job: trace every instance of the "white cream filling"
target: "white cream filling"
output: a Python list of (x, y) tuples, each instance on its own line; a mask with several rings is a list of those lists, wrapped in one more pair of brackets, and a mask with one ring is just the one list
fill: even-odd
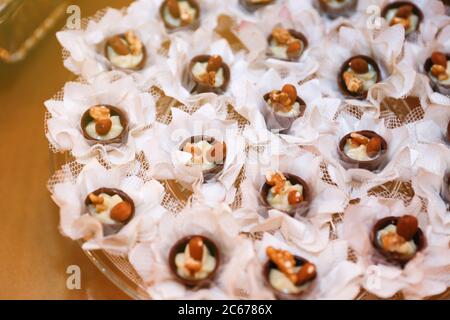
[(98, 140), (103, 141), (114, 139), (118, 137), (122, 133), (124, 129), (120, 121), (120, 117), (116, 115), (111, 117), (112, 125), (112, 126), (109, 132), (105, 135), (99, 135), (96, 131), (95, 127), (97, 123), (93, 120), (86, 126), (85, 130), (88, 135), (94, 139)]
[(191, 147), (192, 146), (201, 151), (197, 154), (192, 155), (191, 153), (187, 152), (190, 156), (190, 158), (185, 164), (185, 165), (190, 166), (200, 166), (203, 172), (204, 171), (213, 169), (216, 165), (215, 163), (208, 161), (208, 152), (214, 147), (208, 142), (203, 140), (196, 143), (191, 143)]
[(430, 70), (429, 74), (433, 81), (434, 81), (441, 84), (446, 86), (450, 86), (450, 62), (448, 62), (447, 65), (446, 71), (448, 78), (445, 80), (440, 80), (433, 75)]
[(144, 55), (142, 51), (139, 55), (127, 54), (129, 55), (118, 55), (113, 48), (109, 47), (108, 48), (108, 54), (110, 62), (116, 67), (126, 69), (135, 68), (141, 63), (144, 58)]
[[(407, 28), (404, 33), (409, 34), (417, 30), (417, 28), (419, 21), (419, 17), (413, 13), (408, 17), (409, 21), (410, 24), (408, 30)], [(395, 16), (398, 10), (398, 8), (389, 9), (386, 15), (386, 21), (387, 21), (389, 25)]]
[[(282, 117), (296, 117), (300, 116), (301, 111), (300, 106), (301, 105), (297, 102), (296, 102), (292, 105), (292, 109), (288, 112), (284, 112), (279, 110), (275, 111), (276, 114)], [(270, 106), (272, 106), (272, 102), (269, 98), (268, 102)]]
[(373, 86), (377, 81), (377, 73), (374, 68), (371, 64), (368, 64), (368, 72), (363, 74), (356, 73), (353, 69), (349, 67), (346, 71), (353, 74), (355, 76), (359, 79), (363, 81), (363, 91), (365, 92), (369, 90), (371, 86)]
[(327, 3), (328, 6), (333, 9), (339, 9), (343, 7), (348, 5), (349, 4), (355, 0), (336, 1), (338, 0), (328, 0)]
[[(199, 80), (207, 73), (207, 69), (208, 63), (206, 62), (196, 62), (193, 67), (192, 72), (195, 78)], [(221, 68), (216, 72), (215, 79), (215, 83), (214, 87), (221, 87), (224, 83), (224, 75), (223, 68)]]
[(367, 151), (367, 146), (361, 144), (361, 145), (357, 147), (353, 146), (354, 145), (350, 142), (348, 140), (344, 147), (344, 153), (349, 157), (355, 160), (360, 161), (367, 161), (372, 160), (378, 157), (378, 154), (377, 156), (372, 158), (368, 156)]
[(110, 215), (111, 209), (121, 202), (123, 202), (123, 199), (118, 195), (117, 194), (111, 197), (108, 194), (102, 193), (100, 195), (104, 200), (103, 205), (107, 206), (106, 207), (106, 210), (99, 212), (96, 211), (96, 209), (95, 205), (91, 204), (88, 206), (88, 210), (90, 214), (100, 222), (106, 225), (110, 225), (117, 224), (117, 222), (112, 219), (111, 219)]
[[(185, 15), (190, 17), (191, 19), (189, 20), (194, 21), (195, 16), (196, 14), (196, 9), (190, 6), (189, 2), (187, 1), (178, 1), (179, 5), (181, 16)], [(164, 18), (166, 22), (170, 25), (174, 27), (179, 27), (182, 25), (182, 21), (180, 18), (176, 18), (171, 15), (169, 11), (168, 6), (165, 6), (163, 14), (164, 14)]]
[[(276, 40), (272, 39), (272, 40), (270, 43), (269, 48), (273, 57), (277, 59), (288, 60), (289, 58), (288, 54), (287, 53), (287, 48), (289, 48), (285, 45), (282, 45), (278, 44)], [(303, 49), (303, 42), (300, 41), (301, 45), (301, 48), (300, 53)]]
[[(277, 290), (286, 294), (297, 294), (303, 291), (308, 287), (309, 283), (307, 283), (301, 286), (297, 286), (291, 281), (289, 279), (286, 275), (277, 269), (276, 268), (272, 268), (269, 273), (269, 280), (271, 285)], [(301, 267), (295, 267), (293, 271), (298, 272)]]
[[(390, 252), (395, 252), (409, 257), (414, 255), (417, 249), (416, 245), (413, 240), (410, 240), (394, 248), (391, 248)], [(380, 246), (383, 247), (383, 244), (381, 239), (384, 235), (392, 233), (397, 233), (397, 228), (396, 226), (391, 224), (387, 226), (383, 229), (377, 232), (377, 240)]]
[(184, 253), (178, 253), (175, 258), (175, 264), (177, 268), (177, 272), (179, 276), (185, 279), (196, 280), (201, 280), (207, 278), (210, 273), (215, 269), (216, 264), (216, 260), (211, 254), (208, 249), (206, 245), (203, 246), (203, 255), (201, 263), (201, 269), (197, 272), (193, 274), (185, 267), (186, 261), (192, 259), (190, 255), (189, 249), (189, 245), (186, 246)]
[(285, 185), (279, 194), (275, 194), (274, 191), (275, 187), (272, 187), (269, 191), (267, 197), (267, 201), (272, 208), (283, 211), (291, 211), (295, 206), (290, 205), (288, 200), (288, 196), (291, 191), (298, 191), (303, 196), (303, 185), (299, 184), (292, 185), (290, 181), (286, 181)]

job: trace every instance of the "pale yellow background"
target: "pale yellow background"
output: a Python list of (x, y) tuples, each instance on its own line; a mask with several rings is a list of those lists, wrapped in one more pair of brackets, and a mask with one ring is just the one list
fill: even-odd
[[(74, 78), (63, 66), (61, 55), (61, 48), (55, 37), (56, 28), (30, 55), (24, 62), (16, 65), (0, 65), (0, 299), (122, 299), (127, 297), (96, 269), (84, 254), (77, 244), (61, 236), (58, 230), (58, 211), (45, 187), (47, 179), (51, 173), (48, 146), (44, 133), (44, 101), (50, 98), (69, 80)], [(83, 17), (91, 15), (105, 6), (121, 7), (132, 1), (126, 0), (79, 0), (69, 2), (80, 5)], [(72, 264), (80, 265), (82, 274), (81, 290), (71, 291), (66, 289), (66, 268)], [(62, 28), (63, 20), (57, 28)]]

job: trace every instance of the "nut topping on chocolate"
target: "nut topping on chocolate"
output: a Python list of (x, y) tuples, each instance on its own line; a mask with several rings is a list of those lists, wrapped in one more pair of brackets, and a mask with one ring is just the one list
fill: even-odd
[(448, 63), (446, 55), (444, 53), (435, 51), (437, 52), (433, 52), (431, 56), (431, 60), (434, 66), (435, 65), (439, 65), (445, 68), (447, 68), (447, 63)]
[(223, 61), (220, 55), (214, 55), (209, 58), (207, 66), (207, 71), (210, 72), (217, 72), (222, 66)]
[(181, 14), (181, 13), (178, 1), (176, 0), (167, 0), (167, 7), (171, 15), (175, 18), (180, 18)]
[(133, 210), (132, 205), (128, 202), (126, 201), (122, 201), (114, 206), (111, 210), (110, 215), (112, 219), (118, 222), (122, 223), (126, 221), (131, 217)]
[(408, 241), (412, 240), (418, 229), (418, 221), (416, 217), (408, 215), (403, 215), (405, 216), (400, 217), (397, 223), (397, 233), (407, 241)]
[(294, 285), (299, 286), (303, 285), (307, 282), (313, 280), (316, 276), (316, 268), (314, 264), (308, 262), (302, 265), (298, 271), (295, 271), (295, 267), (297, 267), (297, 263), (294, 256), (288, 251), (284, 250), (279, 250), (270, 246), (266, 248), (266, 253), (269, 258), (277, 267)]
[(300, 33), (281, 27), (275, 27), (272, 31), (271, 36), (269, 39), (269, 49), (272, 56), (278, 59), (287, 60), (293, 61), (299, 58), (303, 50), (306, 45), (302, 39), (305, 38)]
[(95, 123), (95, 129), (98, 134), (103, 136), (107, 134), (111, 130), (112, 124), (111, 116), (110, 111), (107, 107), (103, 106), (95, 106), (90, 108), (89, 112), (90, 116), (94, 119)]
[(369, 67), (367, 61), (361, 58), (355, 58), (351, 60), (349, 64), (350, 66), (353, 70), (354, 71), (359, 74), (367, 73), (369, 71)]

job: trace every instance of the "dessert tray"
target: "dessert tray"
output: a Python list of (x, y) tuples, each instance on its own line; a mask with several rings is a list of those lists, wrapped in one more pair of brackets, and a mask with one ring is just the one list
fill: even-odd
[(64, 29), (56, 34), (63, 48), (64, 65), (77, 76), (46, 103), (45, 131), (53, 154), (54, 173), (47, 185), (53, 199), (60, 209), (60, 229), (63, 235), (79, 242), (88, 256), (110, 280), (135, 299), (441, 299), (447, 297), (450, 280), (450, 18), (442, 1), (328, 0), (235, 0), (219, 3), (213, 0), (138, 0), (122, 10), (107, 8), (84, 20), (80, 30)]

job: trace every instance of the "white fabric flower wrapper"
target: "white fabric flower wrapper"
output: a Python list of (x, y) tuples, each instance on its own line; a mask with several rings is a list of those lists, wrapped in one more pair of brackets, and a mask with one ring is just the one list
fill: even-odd
[[(321, 51), (322, 55), (318, 59), (322, 62), (317, 74), (319, 79), (331, 97), (337, 97), (343, 99), (347, 104), (370, 109), (374, 108), (371, 102), (371, 91), (384, 82), (390, 81), (389, 77), (395, 65), (397, 59), (402, 52), (404, 37), (404, 31), (403, 27), (397, 25), (382, 30), (375, 34), (372, 30), (364, 29), (357, 29), (344, 26), (340, 27), (337, 36), (325, 42)], [(365, 55), (371, 57), (377, 64), (380, 69), (381, 77), (381, 81), (371, 86), (368, 92), (367, 100), (360, 100), (353, 98), (345, 98), (340, 91), (337, 81), (339, 73), (343, 63), (348, 59), (357, 55)]]
[(275, 110), (269, 106), (267, 102), (264, 100), (264, 96), (274, 90), (281, 90), (284, 85), (289, 84), (294, 86), (297, 90), (297, 95), (305, 104), (305, 106), (300, 106), (301, 111), (304, 108), (299, 117), (300, 120), (308, 110), (318, 99), (322, 98), (319, 81), (315, 80), (311, 80), (299, 86), (298, 80), (293, 74), (283, 79), (273, 68), (266, 71), (244, 68), (236, 73), (236, 79), (231, 86), (231, 91), (235, 101), (233, 104), (237, 112), (247, 119), (255, 130), (259, 131), (268, 129), (275, 132), (288, 130), (298, 119), (294, 121), (288, 119), (283, 122), (282, 118), (275, 115)]
[[(292, 5), (293, 8), (283, 5), (277, 5), (270, 9), (267, 8), (261, 12), (259, 21), (241, 21), (238, 27), (237, 35), (241, 41), (249, 51), (247, 61), (249, 61), (251, 66), (257, 68), (274, 69), (281, 75), (291, 75), (297, 78), (298, 81), (304, 80), (315, 73), (319, 67), (317, 57), (319, 49), (319, 45), (320, 37), (324, 32), (320, 18), (314, 9), (298, 4), (303, 8), (298, 12), (298, 5)], [(298, 61), (294, 62), (278, 60), (267, 56), (268, 46), (268, 38), (272, 31), (277, 26), (295, 30), (302, 33), (308, 41), (308, 45), (301, 55)], [(294, 11), (296, 15), (294, 20), (293, 16)]]
[[(394, 129), (387, 129), (384, 124), (384, 120), (372, 118), (370, 114), (364, 114), (360, 120), (346, 113), (342, 113), (337, 120), (336, 133), (333, 135), (325, 135), (320, 138), (317, 147), (326, 160), (341, 171), (341, 175), (348, 184), (353, 180), (360, 185), (352, 185), (352, 196), (357, 197), (365, 194), (370, 188), (388, 181), (397, 179), (404, 174), (402, 168), (409, 168), (412, 164), (410, 148), (413, 142), (408, 130), (405, 126)], [(379, 169), (374, 171), (358, 168), (353, 165), (342, 161), (338, 153), (339, 143), (344, 136), (350, 133), (362, 130), (369, 130), (374, 132), (386, 140), (388, 146), (385, 163), (381, 164)]]
[[(69, 166), (64, 166), (59, 173), (65, 176), (65, 180), (54, 185), (52, 189), (52, 198), (60, 209), (60, 229), (63, 234), (74, 240), (83, 239), (88, 240), (83, 243), (83, 250), (93, 250), (102, 249), (115, 254), (126, 255), (139, 237), (148, 237), (155, 232), (158, 221), (165, 211), (160, 204), (164, 194), (164, 188), (159, 182), (152, 180), (146, 182), (131, 173), (133, 169), (133, 165), (128, 165), (107, 169), (94, 160), (84, 166), (78, 176), (73, 176)], [(101, 188), (108, 188), (117, 189), (127, 194), (133, 201), (135, 208), (134, 217), (116, 233), (105, 236), (103, 224), (87, 212), (85, 201), (89, 194)]]
[[(45, 105), (51, 116), (47, 121), (48, 131), (46, 135), (52, 146), (59, 151), (70, 151), (78, 161), (85, 162), (99, 153), (108, 161), (116, 165), (124, 164), (133, 160), (140, 149), (140, 142), (146, 127), (152, 125), (155, 120), (155, 104), (150, 94), (141, 92), (136, 87), (135, 83), (131, 77), (127, 76), (115, 80), (117, 73), (111, 72), (100, 75), (90, 84), (86, 84), (71, 82), (66, 84), (64, 88), (64, 96), (62, 101), (52, 100), (45, 101)], [(128, 121), (128, 131), (123, 143), (118, 143), (107, 145), (96, 144), (89, 142), (84, 138), (81, 126), (81, 118), (88, 109), (97, 105), (110, 105), (118, 108), (126, 114)]]
[(433, 52), (437, 51), (445, 53), (450, 52), (450, 20), (447, 26), (442, 29), (433, 40), (429, 42), (426, 46), (422, 46), (409, 43), (405, 44), (404, 56), (400, 64), (404, 64), (418, 72), (422, 82), (422, 86), (421, 91), (427, 94), (429, 99), (433, 104), (442, 105), (448, 107), (450, 106), (450, 97), (433, 90), (431, 86), (431, 82), (424, 69), (425, 61), (430, 58)]
[[(191, 115), (177, 108), (172, 108), (172, 122), (168, 125), (158, 124), (148, 132), (146, 141), (144, 145), (144, 152), (150, 163), (153, 176), (158, 179), (175, 180), (186, 188), (193, 190), (196, 196), (210, 203), (214, 203), (224, 201), (229, 204), (233, 201), (236, 190), (234, 184), (244, 163), (245, 152), (244, 151), (245, 141), (239, 133), (239, 129), (236, 121), (226, 119), (226, 114), (207, 103)], [(181, 150), (183, 142), (195, 136), (205, 136), (214, 138), (218, 142), (223, 142), (226, 146), (226, 157), (222, 171), (204, 183), (203, 173), (200, 167), (186, 165), (192, 155)]]
[[(133, 248), (129, 256), (132, 264), (144, 281), (151, 299), (231, 299), (242, 298), (246, 296), (253, 298), (260, 296), (259, 287), (249, 282), (249, 273), (255, 263), (255, 254), (251, 240), (239, 236), (240, 226), (233, 217), (231, 209), (224, 205), (220, 205), (213, 209), (201, 202), (197, 202), (190, 207), (186, 207), (178, 216), (166, 215), (161, 219), (158, 230), (158, 241), (141, 241)], [(200, 235), (208, 238), (214, 242), (220, 253), (220, 264), (212, 284), (209, 289), (189, 289), (175, 280), (169, 266), (169, 253), (174, 244), (180, 239), (193, 235)], [(237, 296), (241, 292), (246, 292), (245, 296)]]
[[(242, 207), (254, 210), (260, 212), (263, 216), (267, 214), (268, 208), (261, 204), (260, 192), (266, 181), (266, 175), (270, 172), (280, 172), (297, 176), (304, 180), (307, 185), (310, 201), (306, 208), (300, 208), (296, 211), (295, 216), (299, 217), (303, 216), (316, 221), (320, 225), (329, 222), (333, 213), (342, 212), (346, 206), (349, 199), (349, 194), (346, 194), (347, 188), (345, 182), (345, 176), (340, 176), (342, 171), (325, 162), (323, 157), (301, 149), (297, 146), (286, 146), (281, 146), (279, 150), (274, 149), (266, 151), (263, 155), (250, 150), (246, 167), (246, 178), (242, 183), (241, 188), (246, 191), (243, 194)], [(323, 166), (325, 167), (332, 178), (335, 185), (328, 184), (321, 179)], [(269, 211), (278, 211), (270, 209)]]
[[(422, 11), (423, 19), (420, 24), (418, 32), (410, 37), (408, 37), (408, 42), (412, 43), (416, 43), (416, 45), (426, 47), (435, 37), (439, 30), (450, 22), (450, 18), (446, 14), (445, 7), (441, 0), (408, 0)], [(382, 9), (386, 6), (396, 1), (393, 0), (377, 0), (376, 3)], [(383, 19), (384, 24), (387, 24), (385, 19)]]
[[(355, 298), (359, 292), (362, 272), (361, 268), (356, 264), (347, 260), (348, 248), (346, 241), (340, 240), (335, 240), (329, 243), (327, 247), (317, 255), (312, 255), (305, 251), (292, 246), (285, 239), (265, 233), (263, 239), (255, 243), (261, 271), (268, 258), (266, 252), (267, 247), (271, 246), (276, 249), (286, 250), (315, 264), (317, 271), (317, 275), (310, 287), (301, 298), (307, 300), (327, 300), (331, 299), (344, 300), (350, 300)], [(252, 274), (255, 278), (254, 282), (264, 282), (262, 272)], [(275, 298), (271, 290), (266, 287), (265, 290)]]
[[(427, 213), (434, 232), (450, 236), (450, 213), (448, 204), (444, 199), (444, 188), (449, 189), (449, 186), (445, 184), (443, 176), (439, 176), (427, 171), (420, 169), (413, 179), (413, 187), (418, 196), (421, 196), (427, 200)], [(446, 191), (448, 195), (450, 191)], [(450, 166), (448, 166), (449, 170)]]
[[(182, 29), (170, 31), (165, 28), (164, 23), (160, 14), (160, 8), (164, 0), (136, 0), (127, 8), (127, 13), (135, 19), (141, 19), (144, 21), (152, 20), (157, 22), (163, 34), (163, 37), (170, 38), (174, 34), (179, 34), (188, 35), (194, 31), (187, 29)], [(200, 20), (201, 26), (212, 30), (215, 26), (216, 20), (216, 16), (223, 11), (225, 4), (219, 4), (214, 0), (204, 0), (200, 1), (197, 1), (200, 7)]]
[(218, 98), (212, 93), (203, 93), (197, 94), (195, 91), (195, 85), (189, 75), (189, 65), (192, 59), (199, 55), (220, 55), (223, 61), (230, 69), (230, 77), (227, 91), (223, 95), (228, 96), (229, 88), (232, 84), (237, 73), (234, 68), (235, 64), (243, 58), (244, 52), (240, 52), (234, 53), (225, 39), (219, 37), (212, 28), (201, 27), (191, 34), (174, 34), (171, 38), (171, 44), (167, 59), (162, 63), (160, 72), (152, 79), (147, 83), (147, 88), (151, 85), (155, 85), (162, 89), (166, 95), (172, 97), (181, 102), (187, 105), (193, 104), (189, 100), (206, 98), (211, 99), (210, 95)]
[[(405, 207), (402, 200), (386, 199), (378, 199), (374, 197), (366, 197), (357, 205), (349, 206), (345, 212), (343, 224), (343, 235), (351, 248), (355, 250), (358, 257), (358, 262), (364, 269), (364, 275), (363, 288), (381, 298), (389, 298), (401, 291), (406, 299), (420, 299), (444, 292), (449, 284), (450, 280), (448, 270), (450, 263), (450, 252), (448, 248), (448, 237), (438, 235), (432, 232), (431, 228), (427, 222), (426, 214), (421, 211), (422, 205), (420, 199), (414, 197), (411, 203)], [(378, 257), (370, 240), (370, 234), (375, 223), (380, 219), (391, 216), (401, 216), (406, 214), (416, 216), (419, 221), (419, 226), (424, 233), (427, 241), (427, 246), (402, 268), (391, 264), (387, 264), (383, 258)]]
[(116, 9), (108, 9), (103, 17), (97, 22), (93, 21), (89, 21), (86, 30), (65, 30), (57, 33), (57, 37), (62, 46), (68, 51), (70, 56), (63, 62), (67, 69), (89, 81), (105, 71), (116, 69), (105, 56), (105, 41), (112, 36), (123, 34), (129, 31), (134, 31), (145, 47), (147, 55), (147, 60), (142, 70), (136, 71), (124, 69), (119, 70), (129, 73), (131, 73), (136, 80), (141, 83), (158, 71), (162, 57), (157, 54), (162, 38), (162, 31), (158, 24), (155, 20), (146, 20), (132, 14), (126, 14)]

